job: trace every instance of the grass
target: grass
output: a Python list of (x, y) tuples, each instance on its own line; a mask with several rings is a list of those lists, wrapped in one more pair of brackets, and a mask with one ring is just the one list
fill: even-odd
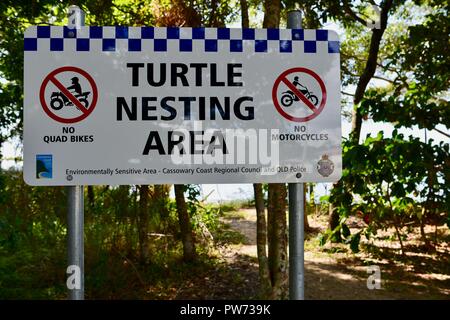
[(24, 249), (13, 252), (0, 252), (0, 299), (57, 299), (64, 298), (66, 294), (64, 269), (65, 271), (65, 254), (59, 250), (51, 251), (44, 248), (35, 248), (32, 250)]
[(224, 201), (217, 205), (220, 208), (221, 212), (225, 213), (233, 211), (238, 212), (240, 209), (249, 208), (253, 206), (253, 200), (232, 200), (228, 201)]
[(229, 220), (236, 219), (245, 220), (247, 217), (245, 212), (243, 211), (228, 211), (222, 215), (223, 218)]
[(213, 235), (214, 241), (216, 245), (226, 245), (235, 244), (233, 245), (240, 244), (245, 244), (246, 240), (245, 236), (241, 234), (241, 233), (231, 229), (229, 225), (223, 222), (219, 222), (219, 227), (212, 233)]
[[(244, 225), (254, 218), (248, 211), (230, 210), (222, 213), (215, 229), (211, 230), (214, 240), (214, 252), (198, 244), (198, 262), (186, 264), (182, 262), (182, 245), (176, 236), (161, 239), (151, 245), (151, 261), (147, 264), (140, 264), (135, 250), (130, 252), (121, 247), (114, 247), (94, 241), (86, 244), (85, 254), (86, 299), (254, 299), (258, 282), (257, 258), (240, 254), (236, 249), (248, 241), (244, 235), (233, 229), (237, 224)], [(418, 229), (414, 229), (405, 245), (408, 251), (407, 256), (402, 256), (399, 252), (396, 239), (390, 240), (393, 231), (377, 234), (369, 241), (364, 240), (361, 244), (361, 253), (353, 255), (346, 244), (328, 244), (322, 248), (319, 244), (318, 233), (326, 223), (326, 217), (310, 215), (310, 222), (313, 231), (307, 235), (305, 242), (305, 250), (311, 262), (319, 272), (316, 276), (328, 279), (327, 286), (340, 283), (332, 276), (334, 272), (350, 275), (362, 283), (366, 276), (363, 266), (377, 264), (382, 270), (384, 296), (398, 298), (443, 298), (450, 287), (450, 268), (448, 248), (449, 229), (441, 227), (437, 230), (440, 243), (437, 252), (428, 252), (420, 245)], [(47, 249), (43, 244), (22, 244), (12, 251), (0, 250), (0, 299), (65, 299), (67, 294), (65, 283), (66, 254), (64, 241), (60, 239), (56, 246)], [(223, 247), (231, 254), (225, 258), (221, 254)], [(346, 297), (344, 292), (334, 294), (337, 297)], [(333, 287), (327, 287), (331, 292)]]

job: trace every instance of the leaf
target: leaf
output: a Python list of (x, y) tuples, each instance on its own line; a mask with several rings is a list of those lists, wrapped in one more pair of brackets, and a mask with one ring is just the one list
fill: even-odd
[(361, 232), (359, 232), (355, 234), (351, 237), (350, 246), (350, 247), (353, 253), (357, 253), (361, 250), (359, 250), (359, 246), (361, 234)]
[(341, 226), (341, 233), (344, 238), (346, 238), (351, 235), (351, 233), (348, 227), (344, 222)]
[(320, 246), (324, 246), (326, 244), (328, 237), (326, 234), (320, 234), (319, 238), (319, 242)]
[(391, 190), (392, 188), (392, 195), (399, 198), (406, 196), (404, 188), (402, 183), (398, 182), (396, 182), (392, 185)]

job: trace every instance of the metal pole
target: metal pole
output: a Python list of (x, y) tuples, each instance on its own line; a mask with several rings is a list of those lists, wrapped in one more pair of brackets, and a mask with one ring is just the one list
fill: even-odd
[[(290, 183), (289, 186), (289, 295), (291, 300), (304, 300), (304, 213), (304, 183)], [(302, 26), (302, 16), (300, 10), (295, 10), (288, 13), (287, 26), (288, 29), (300, 29)]]
[[(75, 283), (75, 287), (69, 285), (69, 278), (68, 281), (68, 298), (71, 300), (84, 300), (84, 186), (67, 186), (68, 212), (67, 218), (68, 230), (67, 236), (68, 242), (68, 269), (69, 277), (79, 277)], [(77, 6), (70, 6), (68, 16), (69, 20), (68, 27), (72, 29), (77, 28), (84, 25), (84, 12)]]

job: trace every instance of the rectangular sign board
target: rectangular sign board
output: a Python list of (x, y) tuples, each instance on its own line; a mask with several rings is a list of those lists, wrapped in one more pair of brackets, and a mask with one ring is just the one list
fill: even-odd
[(338, 36), (335, 32), (324, 30), (284, 29), (174, 28), (134, 27), (83, 27), (76, 29), (53, 26), (32, 26), (26, 30), (24, 42), (24, 76), (25, 84), (24, 117), (24, 180), (31, 185), (161, 184), (176, 183), (331, 182), (340, 179), (341, 173), (340, 65)]

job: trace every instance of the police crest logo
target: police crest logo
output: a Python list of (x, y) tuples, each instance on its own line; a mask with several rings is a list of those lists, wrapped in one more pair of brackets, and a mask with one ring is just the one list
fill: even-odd
[(324, 156), (323, 154), (321, 160), (318, 161), (317, 166), (317, 170), (323, 177), (327, 177), (333, 173), (334, 169), (334, 163), (327, 157), (329, 156), (325, 154)]

